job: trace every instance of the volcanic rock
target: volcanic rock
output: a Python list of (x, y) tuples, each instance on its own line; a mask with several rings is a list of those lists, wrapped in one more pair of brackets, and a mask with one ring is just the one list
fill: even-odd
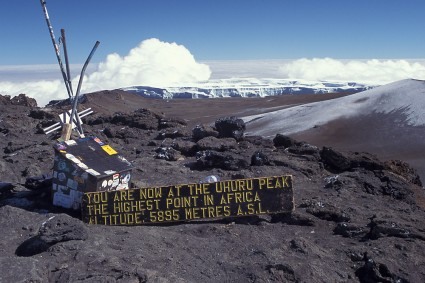
[(214, 137), (218, 137), (219, 133), (212, 127), (208, 125), (197, 125), (193, 128), (192, 133), (192, 135), (194, 140), (197, 141), (206, 137), (210, 136)]
[(200, 151), (201, 150), (210, 150), (221, 151), (225, 151), (237, 148), (239, 146), (234, 138), (217, 138), (212, 136), (208, 136), (208, 137), (203, 138), (196, 143)]
[(251, 166), (257, 166), (270, 165), (270, 163), (268, 155), (261, 151), (258, 151), (254, 153), (251, 158)]
[(230, 116), (232, 117), (227, 117), (218, 119), (215, 123), (215, 127), (219, 133), (219, 137), (223, 138), (226, 137), (231, 137), (237, 140), (241, 140), (243, 136), (245, 129), (246, 129), (245, 122), (241, 119), (234, 116)]
[[(177, 139), (179, 138), (175, 139), (172, 139), (169, 146), (170, 146), (176, 150), (181, 152), (183, 155), (188, 156), (193, 156), (198, 150), (198, 145), (194, 141), (188, 140)], [(164, 139), (163, 143), (163, 145), (165, 141)]]
[[(57, 114), (66, 106), (41, 108), (18, 105), (0, 105), (0, 225), (2, 232), (0, 243), (0, 282), (425, 282), (425, 195), (420, 178), (409, 164), (398, 160), (384, 162), (370, 153), (340, 150), (329, 146), (320, 147), (276, 134), (271, 138), (245, 135), (243, 122), (227, 113), (216, 120), (206, 120), (211, 104), (202, 109), (198, 101), (138, 101), (137, 96), (108, 90), (100, 101), (98, 94), (88, 95), (82, 106), (96, 108), (96, 113), (85, 118), (83, 126), (86, 135), (95, 136), (115, 149), (134, 166), (132, 177), (133, 187), (150, 187), (203, 182), (213, 177), (220, 180), (287, 175), (293, 175), (295, 210), (291, 213), (214, 219), (145, 226), (107, 226), (82, 224), (80, 213), (53, 206), (50, 193), (51, 187), (48, 177), (52, 170), (57, 133), (46, 136), (38, 131), (42, 124), (58, 122)], [(186, 117), (169, 118), (164, 112), (168, 109), (180, 113), (185, 113)], [(192, 116), (185, 109), (198, 111)], [(155, 111), (149, 109), (146, 105), (155, 105)], [(202, 118), (202, 123), (195, 123), (198, 116)], [(223, 106), (210, 108), (215, 111)], [(218, 99), (212, 103), (224, 103)]]
[(17, 248), (16, 253), (17, 256), (31, 256), (36, 255), (45, 251), (55, 244), (73, 240), (86, 240), (88, 236), (87, 227), (79, 220), (65, 214), (60, 214), (50, 218), (42, 223), (36, 236), (30, 238), (25, 241)]
[(403, 177), (409, 182), (415, 184), (422, 187), (422, 183), (417, 171), (407, 164), (407, 163), (400, 160), (390, 160), (385, 162), (385, 166), (391, 171), (398, 175)]
[(286, 148), (297, 145), (297, 141), (294, 139), (288, 136), (280, 134), (277, 134), (273, 139), (273, 141), (274, 145), (278, 147), (282, 146)]
[(226, 153), (228, 154), (218, 152), (213, 150), (207, 150), (205, 151), (201, 151), (197, 152), (196, 157), (196, 167), (192, 168), (195, 169), (202, 170), (214, 168), (218, 168), (226, 170), (238, 171), (239, 170), (248, 168), (250, 163), (246, 159), (240, 158), (236, 155), (231, 153)]
[(161, 159), (163, 159), (167, 161), (176, 161), (183, 156), (176, 150), (174, 148), (168, 147), (161, 147), (156, 149), (156, 158)]
[(35, 99), (29, 97), (24, 94), (20, 94), (11, 98), (10, 96), (6, 95), (7, 96), (0, 95), (0, 105), (17, 105), (29, 107), (34, 108), (32, 107), (37, 107), (37, 103)]

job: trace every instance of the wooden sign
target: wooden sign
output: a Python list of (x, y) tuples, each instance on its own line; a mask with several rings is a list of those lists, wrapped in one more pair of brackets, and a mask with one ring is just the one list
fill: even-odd
[(284, 176), (264, 177), (221, 181), (212, 183), (202, 183), (155, 187), (126, 190), (109, 191), (85, 193), (82, 199), (82, 218), (84, 222), (91, 224), (114, 225), (141, 225), (151, 223), (159, 223), (242, 216), (291, 212), (294, 208), (292, 176), (286, 175)]

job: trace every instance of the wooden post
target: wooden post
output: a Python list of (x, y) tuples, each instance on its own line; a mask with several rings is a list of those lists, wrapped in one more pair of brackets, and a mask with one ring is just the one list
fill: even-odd
[(63, 139), (65, 141), (69, 140), (71, 136), (72, 130), (72, 124), (68, 123), (64, 123), (62, 128), (61, 139)]

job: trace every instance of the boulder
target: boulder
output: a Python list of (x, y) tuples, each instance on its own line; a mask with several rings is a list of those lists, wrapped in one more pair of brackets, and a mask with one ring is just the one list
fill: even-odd
[(20, 94), (11, 98), (11, 96), (7, 95), (6, 96), (0, 95), (0, 105), (15, 105), (24, 106), (28, 107), (33, 108), (37, 107), (37, 103), (35, 99), (29, 97), (25, 95), (27, 94)]
[(159, 129), (159, 121), (161, 120), (162, 116), (153, 112), (152, 112), (147, 109), (142, 109), (137, 110), (132, 113), (128, 114), (118, 112), (113, 115), (110, 120), (110, 123), (118, 125), (122, 125), (146, 130), (149, 129)]
[(251, 160), (251, 166), (257, 166), (270, 165), (270, 161), (268, 155), (261, 151), (257, 151), (252, 155)]
[(202, 125), (202, 124), (194, 127), (192, 131), (192, 137), (195, 142), (206, 137), (212, 136), (213, 137), (218, 137), (219, 135), (219, 133), (209, 125)]
[(325, 167), (329, 168), (338, 172), (343, 172), (351, 168), (351, 161), (348, 157), (341, 153), (331, 148), (327, 147), (322, 147), (324, 148), (320, 151), (320, 155)]
[(196, 157), (196, 169), (200, 170), (204, 170), (214, 168), (219, 168), (221, 169), (235, 171), (243, 169), (248, 168), (250, 163), (246, 160), (235, 155), (228, 153), (223, 153), (211, 150), (197, 152)]
[(83, 222), (66, 214), (61, 214), (50, 217), (47, 221), (42, 223), (37, 235), (26, 240), (17, 248), (16, 253), (19, 256), (32, 256), (43, 252), (52, 246), (58, 243), (74, 240), (78, 240), (85, 241), (88, 237), (88, 232), (87, 228)]
[(298, 142), (294, 139), (288, 136), (282, 134), (278, 134), (274, 137), (273, 142), (276, 147), (282, 147), (287, 148), (293, 146), (295, 146)]
[(215, 121), (215, 127), (219, 134), (219, 138), (224, 138), (229, 137), (233, 138), (237, 140), (241, 140), (243, 138), (246, 127), (245, 122), (241, 119), (234, 116), (229, 117), (221, 118)]
[(182, 156), (179, 151), (178, 151), (171, 147), (161, 147), (156, 149), (156, 153), (157, 153), (155, 157), (158, 159), (163, 159), (167, 161), (176, 161), (183, 157)]
[(222, 138), (220, 139), (212, 136), (208, 136), (200, 140), (196, 143), (199, 149), (202, 150), (224, 151), (237, 148), (237, 143), (235, 139), (233, 138)]

